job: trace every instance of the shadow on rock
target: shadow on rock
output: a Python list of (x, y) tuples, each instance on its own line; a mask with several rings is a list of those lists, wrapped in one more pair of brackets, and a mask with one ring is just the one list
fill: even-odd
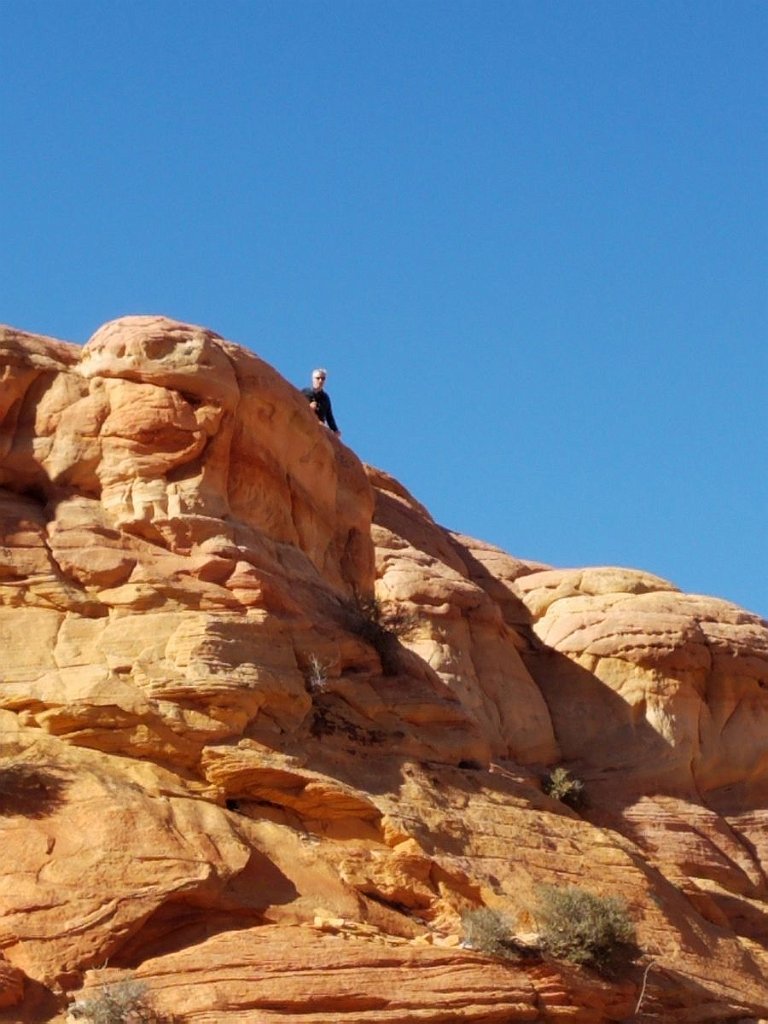
[(49, 767), (21, 762), (16, 762), (0, 766), (0, 816), (23, 816), (29, 818), (44, 818), (52, 813), (64, 803), (64, 795), (68, 781)]

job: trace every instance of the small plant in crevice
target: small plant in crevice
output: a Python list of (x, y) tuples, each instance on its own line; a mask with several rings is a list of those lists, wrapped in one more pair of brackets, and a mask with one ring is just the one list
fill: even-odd
[(386, 612), (381, 602), (374, 596), (355, 595), (354, 599), (344, 603), (343, 608), (345, 625), (347, 629), (376, 650), (381, 662), (384, 675), (396, 675), (400, 669), (399, 644), (396, 628), (400, 626), (393, 614)]
[(316, 654), (312, 653), (309, 657), (305, 674), (305, 679), (310, 693), (321, 693), (326, 689), (328, 681), (328, 671), (329, 665), (318, 658)]
[(575, 886), (565, 887), (546, 885), (539, 887), (534, 915), (538, 923), (541, 947), (555, 958), (605, 971), (618, 961), (621, 955), (634, 950), (635, 929), (624, 901), (616, 897), (603, 897)]
[(572, 776), (566, 768), (559, 766), (553, 769), (544, 779), (542, 784), (543, 790), (546, 794), (570, 807), (575, 810), (583, 808), (586, 802), (584, 787), (583, 783)]
[(400, 604), (392, 602), (380, 605), (380, 618), (386, 629), (392, 633), (400, 640), (410, 638), (417, 630), (421, 624), (421, 620), (416, 613), (405, 608)]
[(89, 1024), (173, 1024), (174, 1018), (159, 1013), (154, 1006), (148, 987), (144, 982), (129, 977), (103, 985), (97, 995), (86, 999), (76, 1001), (70, 1008), (70, 1016)]
[(517, 959), (522, 952), (513, 939), (509, 924), (502, 914), (488, 907), (481, 907), (462, 914), (462, 922), (464, 938), (462, 943), (465, 947), (497, 957)]

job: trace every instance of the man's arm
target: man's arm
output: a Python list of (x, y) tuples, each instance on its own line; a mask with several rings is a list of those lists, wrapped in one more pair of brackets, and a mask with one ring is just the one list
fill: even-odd
[(312, 410), (319, 417), (318, 405), (315, 394), (311, 388), (305, 388), (300, 391), (307, 399)]
[(330, 397), (325, 393), (326, 402), (325, 415), (328, 427), (336, 434), (341, 434), (335, 420), (332, 409)]

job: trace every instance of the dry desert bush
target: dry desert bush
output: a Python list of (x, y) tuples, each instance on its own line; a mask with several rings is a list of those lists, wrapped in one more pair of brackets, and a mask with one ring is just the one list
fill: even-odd
[(70, 1016), (87, 1024), (173, 1024), (173, 1018), (160, 1014), (155, 1008), (146, 983), (129, 977), (102, 986), (98, 994), (90, 998), (75, 1002), (70, 1009)]
[(462, 919), (465, 945), (469, 948), (494, 956), (506, 958), (516, 958), (519, 952), (512, 935), (509, 924), (503, 915), (487, 906), (464, 912)]
[(635, 931), (625, 902), (615, 897), (603, 897), (574, 886), (564, 888), (548, 885), (539, 887), (535, 911), (542, 948), (555, 958), (600, 969), (608, 968), (622, 950), (628, 950), (634, 941)]

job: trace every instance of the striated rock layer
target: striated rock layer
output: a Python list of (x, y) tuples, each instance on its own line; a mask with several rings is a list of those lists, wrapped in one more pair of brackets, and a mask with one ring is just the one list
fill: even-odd
[[(686, 594), (648, 573), (615, 568), (555, 569), (518, 559), (440, 526), (398, 482), (361, 462), (317, 421), (302, 396), (258, 357), (204, 329), (154, 317), (130, 317), (103, 326), (83, 348), (7, 328), (0, 331), (0, 836), (0, 1022), (87, 1021), (86, 1007), (110, 984), (132, 979), (163, 1018), (192, 1023), (368, 1024), (669, 1021), (696, 1022), (768, 1019), (768, 623), (726, 602)], [(581, 886), (626, 901), (637, 930), (636, 960), (603, 975), (536, 952), (538, 886)], [(513, 961), (462, 944), (462, 914), (486, 906), (501, 912), (534, 949)], [(561, 764), (584, 783), (588, 801), (578, 813), (543, 792), (542, 777)]]

